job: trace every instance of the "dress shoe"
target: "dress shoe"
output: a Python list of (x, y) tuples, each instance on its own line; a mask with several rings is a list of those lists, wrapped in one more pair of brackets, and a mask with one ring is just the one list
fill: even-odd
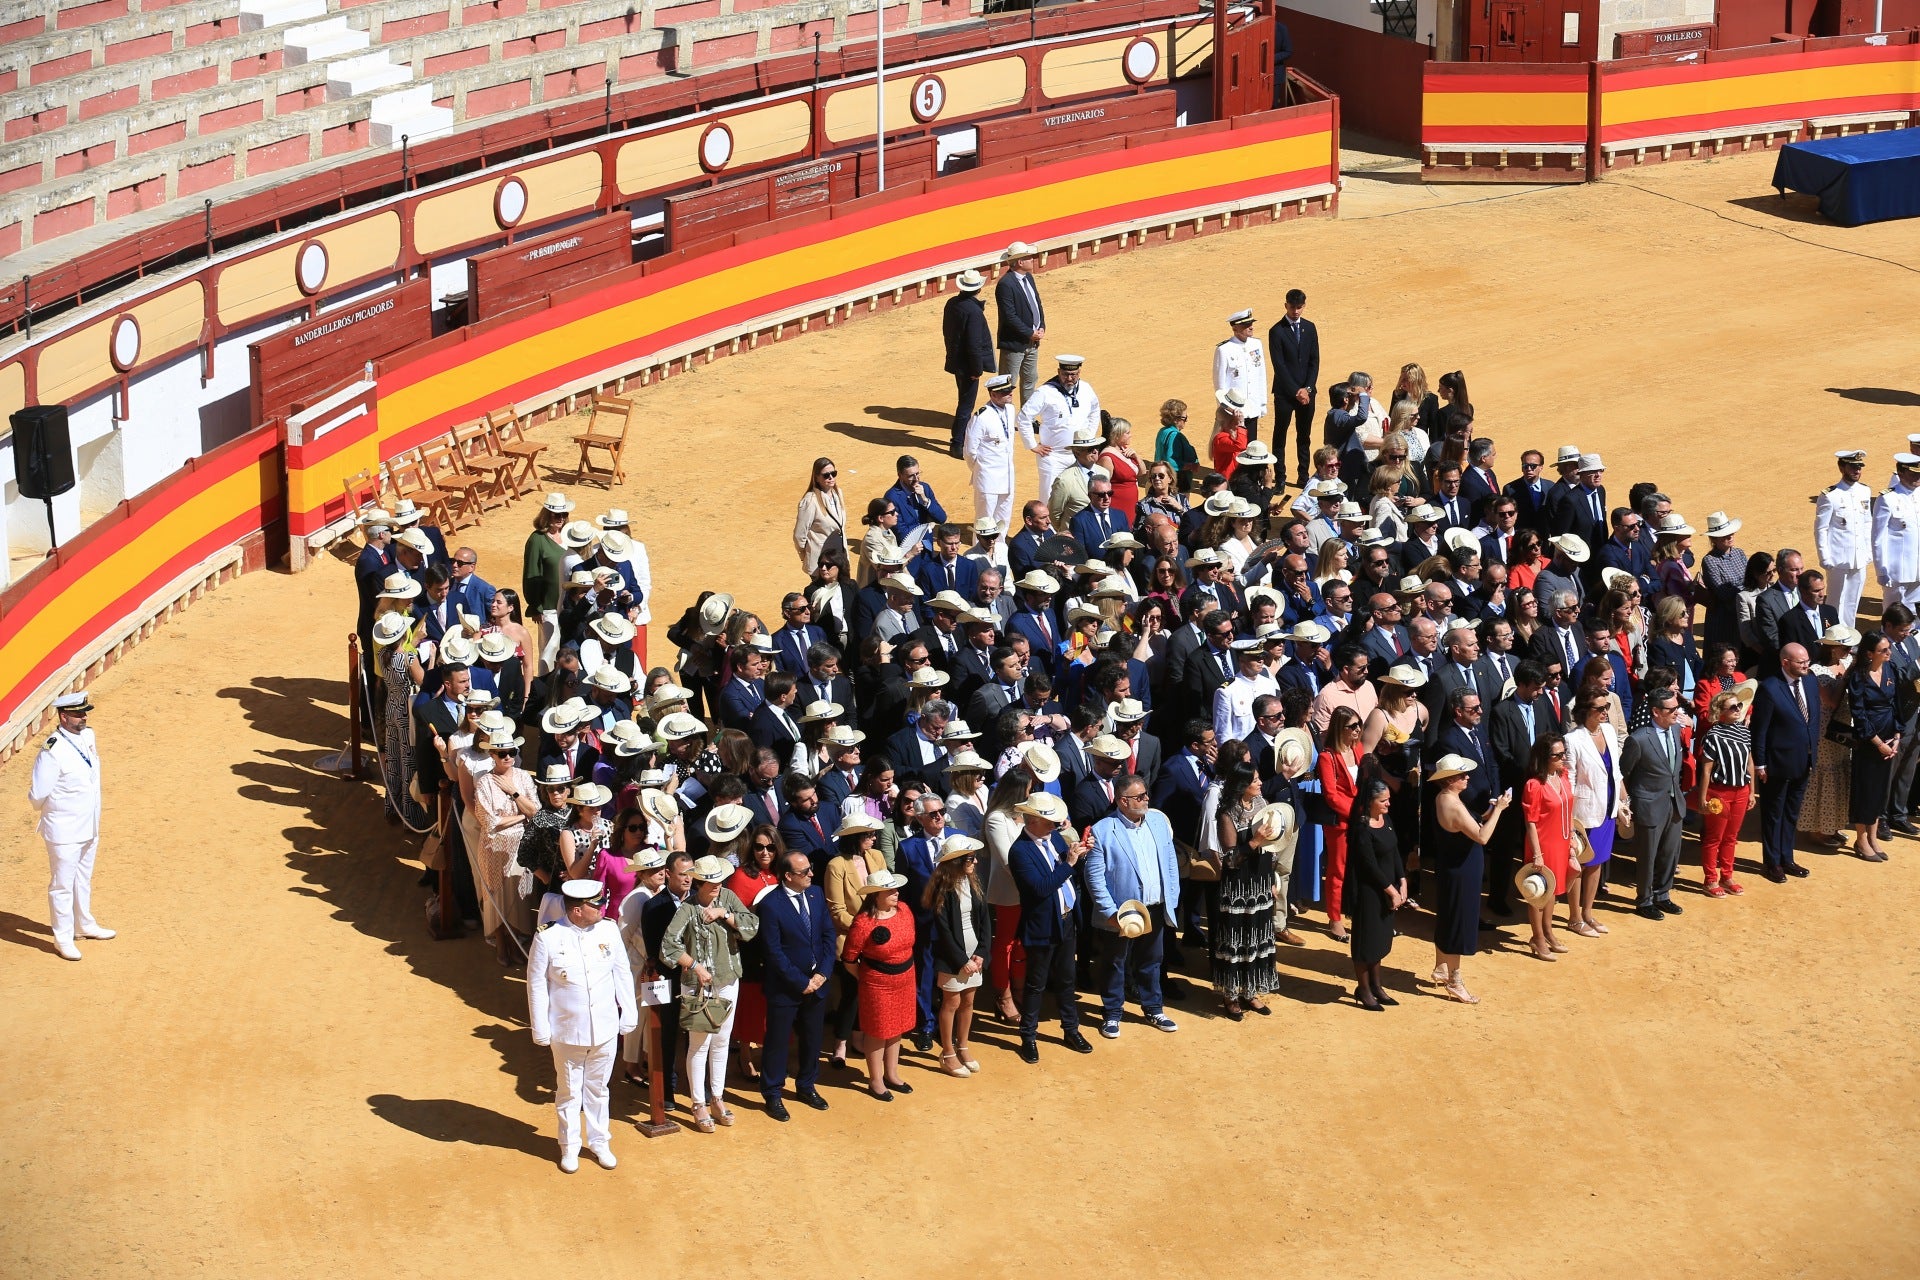
[(1039, 1053), (1037, 1041), (1032, 1039), (1023, 1039), (1017, 1051), (1022, 1061), (1032, 1064), (1039, 1062)]
[(768, 1117), (779, 1122), (786, 1122), (790, 1120), (790, 1114), (782, 1099), (776, 1098), (768, 1100), (766, 1109)]
[(82, 955), (72, 939), (54, 938), (54, 945), (57, 952), (62, 958), (72, 961), (78, 961), (82, 959)]
[(1876, 823), (1876, 838), (1883, 841), (1891, 839), (1890, 823), (1888, 819), (1883, 817)]
[(1093, 1047), (1083, 1034), (1076, 1029), (1063, 1032), (1063, 1041), (1069, 1049), (1082, 1054), (1091, 1053)]
[(617, 1167), (618, 1161), (608, 1145), (603, 1144), (590, 1148), (592, 1154), (601, 1168), (611, 1170)]
[(1376, 997), (1381, 1004), (1387, 1006), (1396, 1006), (1400, 1003), (1396, 999), (1381, 991)]
[(577, 1172), (579, 1165), (578, 1151), (569, 1151), (562, 1154), (559, 1161), (560, 1170), (569, 1174)]
[(1787, 878), (1785, 872), (1775, 866), (1765, 866), (1762, 872), (1763, 876), (1769, 881), (1778, 884), (1784, 884)]
[(1635, 914), (1643, 918), (1657, 921), (1665, 919), (1665, 914), (1658, 906), (1648, 905), (1635, 908)]
[(117, 931), (96, 925), (89, 927), (83, 927), (80, 931), (82, 937), (93, 940), (108, 940), (116, 937)]
[(933, 1040), (930, 1035), (923, 1031), (915, 1033), (912, 1037), (912, 1042), (917, 1050), (923, 1054), (931, 1051)]
[(1916, 827), (1910, 820), (1903, 817), (1888, 820), (1883, 824), (1893, 831), (1911, 837), (1920, 837), (1920, 827)]
[(799, 1101), (818, 1111), (825, 1111), (829, 1109), (829, 1103), (821, 1096), (817, 1090), (811, 1090), (798, 1095)]
[(1676, 915), (1683, 914), (1683, 909), (1679, 904), (1668, 901), (1663, 901), (1656, 904), (1661, 912), (1668, 915)]
[(870, 1096), (873, 1100), (885, 1103), (890, 1103), (893, 1099), (894, 1094), (890, 1091), (875, 1093), (869, 1090)]
[(910, 1084), (904, 1083), (887, 1082), (887, 1086), (889, 1090), (908, 1095), (914, 1092), (914, 1088)]
[(1807, 868), (1796, 863), (1788, 866), (1784, 868), (1785, 875), (1797, 878), (1806, 878), (1810, 874)]

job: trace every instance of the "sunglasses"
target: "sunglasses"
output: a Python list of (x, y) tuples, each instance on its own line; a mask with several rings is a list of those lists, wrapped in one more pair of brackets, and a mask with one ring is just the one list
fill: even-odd
[(755, 842), (752, 846), (753, 850), (758, 851), (773, 851), (775, 847), (773, 844), (765, 842)]
[(828, 470), (820, 473), (820, 478), (824, 479), (837, 477), (837, 470)]

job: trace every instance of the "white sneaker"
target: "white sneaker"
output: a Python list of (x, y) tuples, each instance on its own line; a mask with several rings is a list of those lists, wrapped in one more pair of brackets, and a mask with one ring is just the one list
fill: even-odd
[(57, 952), (62, 958), (72, 961), (78, 961), (82, 959), (82, 954), (72, 940), (67, 938), (54, 938), (54, 944)]
[(578, 1151), (567, 1151), (562, 1154), (559, 1161), (559, 1166), (562, 1171), (569, 1174), (577, 1172), (579, 1165)]
[(591, 1148), (592, 1153), (601, 1168), (610, 1170), (617, 1167), (618, 1161), (608, 1145), (603, 1145)]
[(80, 931), (83, 937), (94, 940), (109, 940), (116, 937), (117, 931), (96, 925), (84, 928)]

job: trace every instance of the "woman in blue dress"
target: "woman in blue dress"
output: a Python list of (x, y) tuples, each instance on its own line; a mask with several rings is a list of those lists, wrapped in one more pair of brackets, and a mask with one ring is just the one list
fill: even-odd
[(1588, 849), (1580, 852), (1584, 863), (1579, 869), (1578, 886), (1568, 893), (1569, 929), (1580, 936), (1594, 937), (1608, 932), (1593, 916), (1593, 905), (1616, 839), (1616, 816), (1627, 807), (1619, 768), (1620, 744), (1610, 718), (1610, 704), (1604, 692), (1575, 699), (1573, 726), (1567, 736), (1568, 764), (1574, 787), (1573, 817), (1586, 834)]
[(1489, 812), (1478, 817), (1469, 811), (1462, 797), (1478, 764), (1465, 756), (1447, 754), (1436, 762), (1429, 781), (1435, 786), (1432, 841), (1433, 866), (1437, 890), (1434, 927), (1436, 962), (1432, 980), (1443, 985), (1450, 998), (1470, 1005), (1479, 1001), (1465, 986), (1461, 967), (1463, 958), (1476, 952), (1479, 932), (1479, 907), (1485, 847), (1503, 813), (1513, 800), (1511, 788), (1496, 797)]

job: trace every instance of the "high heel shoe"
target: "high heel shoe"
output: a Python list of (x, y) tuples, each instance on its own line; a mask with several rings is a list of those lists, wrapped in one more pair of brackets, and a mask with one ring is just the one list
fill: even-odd
[(1537, 943), (1530, 943), (1530, 950), (1537, 959), (1550, 962), (1557, 961), (1550, 947), (1544, 947)]
[(1382, 991), (1376, 994), (1376, 998), (1383, 1006), (1397, 1006), (1400, 1001)]
[(968, 1070), (955, 1053), (943, 1053), (940, 1057), (942, 1071), (950, 1076), (965, 1078), (970, 1078), (972, 1073)]
[(1361, 989), (1356, 989), (1354, 996), (1357, 1003), (1363, 1008), (1369, 1011), (1384, 1011), (1384, 1006), (1378, 1002), (1368, 993)]
[(962, 1066), (971, 1074), (978, 1074), (982, 1069), (981, 1064), (968, 1053), (965, 1046), (956, 1046), (956, 1056)]
[(1451, 982), (1445, 986), (1446, 993), (1454, 1000), (1464, 1004), (1476, 1004), (1480, 1002), (1478, 997), (1471, 994), (1461, 983)]

